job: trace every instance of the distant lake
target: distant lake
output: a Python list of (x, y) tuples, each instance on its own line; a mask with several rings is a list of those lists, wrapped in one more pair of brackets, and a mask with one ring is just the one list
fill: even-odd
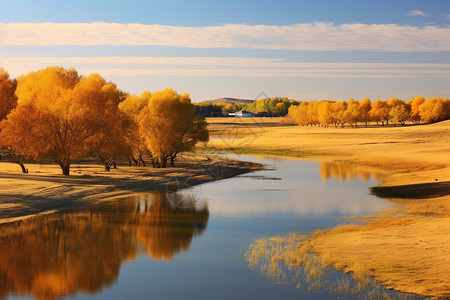
[[(350, 166), (282, 158), (226, 155), (231, 158), (262, 163), (266, 169), (224, 180), (207, 183), (177, 192), (157, 193), (138, 195), (99, 204), (83, 209), (49, 215), (0, 226), (0, 299), (23, 299), (27, 298), (48, 299), (64, 297), (75, 299), (301, 299), (367, 298), (366, 291), (354, 294), (337, 294), (325, 289), (311, 292), (306, 289), (298, 289), (292, 284), (281, 284), (250, 268), (244, 256), (248, 248), (256, 238), (286, 235), (292, 232), (311, 232), (349, 222), (345, 217), (371, 214), (393, 207), (392, 202), (370, 195), (369, 187), (378, 184), (381, 173), (375, 170), (355, 169)], [(390, 291), (389, 295), (394, 298), (405, 295)]]

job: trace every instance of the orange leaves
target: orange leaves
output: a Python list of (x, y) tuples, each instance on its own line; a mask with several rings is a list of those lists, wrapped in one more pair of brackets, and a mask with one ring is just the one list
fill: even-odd
[(441, 99), (437, 97), (428, 99), (419, 106), (419, 113), (421, 121), (425, 123), (429, 123), (444, 120), (450, 118), (450, 99), (445, 98)]
[(162, 167), (166, 166), (167, 158), (182, 149), (183, 139), (186, 134), (193, 125), (193, 116), (195, 107), (191, 102), (188, 94), (179, 95), (173, 89), (167, 89), (157, 92), (151, 95), (147, 106), (142, 109), (138, 117), (140, 135), (143, 137), (148, 148), (157, 159), (157, 164)]
[[(59, 67), (49, 67), (20, 77), (17, 81), (17, 87), (6, 72), (0, 69), (0, 99), (2, 119), (7, 113), (9, 118), (0, 123), (0, 145), (20, 154), (38, 160), (52, 157), (61, 167), (64, 175), (69, 175), (72, 159), (95, 155), (104, 163), (107, 171), (119, 156), (123, 156), (135, 160), (135, 155), (141, 162), (144, 154), (156, 158), (158, 166), (165, 166), (168, 158), (172, 161), (180, 151), (190, 151), (198, 141), (208, 141), (209, 137), (206, 121), (202, 118), (194, 118), (195, 107), (192, 103), (188, 94), (178, 94), (170, 88), (153, 94), (145, 92), (140, 96), (130, 96), (119, 90), (115, 84), (105, 81), (99, 74), (92, 74), (86, 77), (79, 76), (75, 69), (68, 70)], [(19, 100), (15, 101), (14, 90)], [(17, 108), (10, 111), (17, 104)]]
[(2, 68), (0, 68), (0, 121), (4, 119), (9, 113), (12, 109), (16, 107), (17, 103), (17, 97), (15, 96), (15, 92), (17, 84), (17, 80), (11, 80), (8, 73)]
[(71, 161), (75, 158), (80, 157), (86, 153), (85, 145), (87, 140), (93, 138), (103, 128), (107, 127), (108, 120), (117, 121), (114, 117), (118, 109), (118, 91), (115, 85), (107, 84), (97, 73), (84, 78), (79, 76), (76, 71), (57, 67), (49, 67), (45, 69), (33, 72), (19, 78), (17, 87), (18, 105), (16, 109), (12, 111), (2, 126), (2, 134), (10, 146), (35, 159), (52, 158), (61, 166), (64, 175), (68, 175)]
[(152, 154), (154, 158), (154, 165), (158, 167), (165, 167), (168, 159), (173, 160), (180, 151), (190, 151), (198, 141), (209, 141), (209, 135), (206, 127), (207, 125), (203, 118), (194, 118), (195, 107), (191, 102), (189, 95), (185, 93), (180, 95), (171, 89), (167, 89), (151, 94), (141, 95), (140, 99), (134, 96), (124, 101), (122, 108), (132, 112), (143, 103), (148, 102), (142, 108), (138, 114), (136, 119), (139, 126), (139, 134), (143, 139), (147, 148)]
[(370, 99), (366, 98), (359, 102), (353, 99), (337, 102), (324, 100), (320, 101), (304, 102), (297, 106), (291, 106), (289, 109), (289, 114), (298, 124), (303, 126), (320, 124), (326, 126), (332, 124), (336, 126), (346, 123), (352, 125), (361, 122), (367, 123), (371, 121), (379, 123), (380, 122), (384, 125), (390, 123), (404, 125), (406, 121), (411, 121), (415, 123), (421, 120), (426, 123), (445, 120), (450, 118), (450, 100), (446, 98), (442, 99), (437, 97), (426, 100), (421, 96), (410, 100), (406, 104), (403, 100), (396, 98), (392, 98), (388, 101), (379, 99), (371, 103)]

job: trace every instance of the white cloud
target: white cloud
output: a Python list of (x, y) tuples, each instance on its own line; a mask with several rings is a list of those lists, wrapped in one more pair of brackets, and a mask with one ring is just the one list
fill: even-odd
[(450, 51), (450, 28), (431, 26), (422, 27), (412, 26), (402, 26), (394, 24), (345, 24), (319, 23), (296, 24), (287, 26), (263, 25), (230, 24), (219, 26), (193, 27), (181, 27), (157, 25), (106, 23), (0, 23), (0, 42), (4, 45), (108, 45), (114, 46), (127, 45), (153, 45), (198, 48), (236, 48), (326, 51), (363, 50), (401, 52), (428, 51)]
[(443, 14), (443, 19), (448, 20), (450, 20), (450, 14)]
[(423, 12), (419, 10), (412, 10), (408, 12), (407, 15), (412, 16), (429, 16)]
[(74, 67), (82, 74), (99, 73), (104, 76), (181, 76), (198, 77), (202, 76), (215, 77), (303, 77), (326, 78), (412, 78), (420, 76), (440, 76), (448, 77), (450, 73), (450, 64), (393, 63), (351, 63), (291, 62), (285, 59), (277, 58), (220, 57), (17, 57), (1, 59), (2, 65), (11, 75), (16, 77), (34, 70), (44, 68), (49, 65), (59, 65), (67, 68)]

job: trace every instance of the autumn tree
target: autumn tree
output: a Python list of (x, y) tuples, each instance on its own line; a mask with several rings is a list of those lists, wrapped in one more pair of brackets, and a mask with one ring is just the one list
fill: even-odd
[(13, 147), (28, 156), (36, 159), (53, 158), (60, 166), (64, 175), (70, 175), (70, 166), (73, 159), (81, 157), (86, 154), (86, 141), (95, 135), (109, 123), (105, 121), (105, 111), (114, 110), (113, 106), (117, 106), (115, 99), (111, 99), (111, 84), (107, 84), (98, 74), (93, 74), (87, 77), (82, 77), (73, 69), (67, 70), (60, 67), (49, 67), (18, 78), (18, 84), (16, 94), (18, 98), (18, 106), (9, 115), (7, 121), (2, 124), (2, 135), (7, 137)]
[(280, 115), (285, 115), (286, 113), (286, 104), (283, 102), (278, 102), (275, 107), (276, 111), (277, 114)]
[(360, 120), (365, 123), (366, 128), (370, 119), (370, 111), (372, 106), (369, 98), (364, 98), (360, 103), (359, 108), (360, 116)]
[[(11, 111), (13, 109), (17, 106), (17, 98), (15, 92), (17, 85), (17, 80), (10, 78), (8, 73), (2, 68), (0, 68), (0, 121), (4, 120)], [(8, 138), (0, 133), (0, 158), (5, 158), (12, 163), (16, 163), (20, 166), (23, 173), (28, 173), (28, 170), (26, 169), (24, 164), (27, 160), (26, 156), (16, 149), (11, 146)]]
[(323, 100), (319, 102), (318, 109), (318, 119), (320, 124), (326, 127), (334, 123), (333, 117), (331, 111), (331, 102), (329, 101)]
[(358, 100), (350, 99), (349, 99), (347, 103), (347, 107), (343, 115), (343, 119), (345, 123), (349, 123), (353, 128), (353, 124), (355, 124), (357, 128), (357, 123), (361, 118), (360, 115), (360, 111), (359, 108), (360, 104)]
[(10, 143), (6, 140), (7, 136), (3, 136), (0, 132), (0, 158), (6, 158), (9, 162), (18, 164), (21, 167), (22, 173), (28, 173), (28, 169), (25, 167), (25, 163), (29, 161), (28, 157), (22, 153), (18, 150), (9, 145)]
[(419, 108), (425, 101), (424, 97), (420, 96), (418, 96), (418, 97), (410, 99), (406, 104), (409, 106), (410, 114), (410, 118), (413, 123), (420, 123), (420, 112)]
[(152, 157), (151, 152), (149, 151), (144, 138), (140, 134), (139, 130), (138, 117), (140, 113), (144, 108), (148, 106), (149, 101), (151, 97), (151, 93), (148, 91), (144, 91), (140, 96), (134, 95), (136, 94), (126, 96), (126, 99), (119, 104), (119, 109), (124, 112), (128, 119), (129, 125), (126, 132), (125, 137), (129, 150), (128, 156), (131, 166), (131, 159), (137, 167), (141, 162), (143, 166), (146, 166), (144, 159), (145, 156)]
[(379, 122), (381, 122), (383, 127), (389, 119), (389, 112), (386, 100), (380, 101), (382, 100), (378, 99), (372, 103), (372, 107), (369, 113), (373, 121), (377, 121), (377, 126)]
[(391, 122), (395, 125), (397, 123), (402, 124), (400, 125), (405, 125), (405, 123), (410, 117), (410, 113), (409, 108), (403, 100), (396, 98), (391, 98), (388, 103), (389, 114), (389, 118)]
[(366, 98), (360, 102), (353, 99), (338, 102), (325, 100), (318, 101), (302, 102), (298, 105), (293, 105), (289, 107), (288, 112), (289, 116), (299, 125), (304, 126), (320, 124), (326, 127), (332, 124), (344, 127), (344, 123), (348, 123), (352, 126), (358, 122), (364, 122), (367, 128), (368, 121), (375, 121), (377, 125), (381, 122), (382, 126), (387, 125), (391, 122), (394, 124), (400, 124), (405, 125), (405, 121), (412, 120), (415, 124), (421, 121), (426, 122), (434, 122), (442, 120), (450, 119), (450, 100), (446, 98), (431, 98), (424, 103), (424, 98), (420, 96), (411, 100), (406, 103), (402, 100), (397, 98), (392, 98), (388, 101), (379, 99), (371, 103), (370, 99)]
[(450, 103), (448, 99), (442, 99), (438, 97), (434, 97), (426, 100), (423, 104), (419, 106), (419, 112), (421, 121), (425, 123), (430, 123), (444, 120), (450, 118)]
[(86, 146), (91, 154), (97, 157), (104, 166), (106, 171), (110, 171), (111, 167), (116, 167), (116, 161), (122, 157), (127, 157), (131, 150), (131, 146), (127, 142), (127, 134), (132, 130), (133, 122), (124, 112), (120, 110), (118, 106), (122, 101), (124, 93), (118, 89), (116, 85), (112, 83), (106, 83), (102, 89), (102, 94), (98, 97), (105, 97), (105, 104), (106, 102), (105, 109), (102, 114), (104, 124), (100, 127), (96, 134), (86, 140)]
[(335, 125), (336, 127), (340, 125), (343, 127), (344, 127), (345, 122), (345, 118), (344, 116), (345, 112), (347, 109), (347, 102), (342, 100), (343, 101), (336, 102), (332, 104), (332, 112), (333, 118), (335, 121)]
[(10, 111), (17, 106), (17, 97), (15, 96), (15, 92), (17, 85), (17, 81), (10, 78), (8, 73), (2, 68), (0, 68), (0, 121), (6, 118)]
[(194, 112), (195, 108), (190, 99), (187, 93), (180, 95), (171, 89), (167, 89), (152, 94), (147, 106), (143, 108), (138, 117), (139, 129), (141, 135), (144, 139), (146, 144), (154, 157), (156, 167), (166, 167), (169, 159), (173, 162), (178, 153), (182, 151), (190, 151), (197, 142), (207, 142), (209, 139), (209, 134), (206, 127), (206, 123), (203, 118), (194, 118)]

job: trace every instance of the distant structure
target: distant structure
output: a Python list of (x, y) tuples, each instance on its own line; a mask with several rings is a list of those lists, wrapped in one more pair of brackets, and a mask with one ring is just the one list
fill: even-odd
[(247, 111), (240, 111), (233, 113), (229, 113), (228, 116), (233, 117), (233, 116), (236, 117), (244, 118), (247, 117), (255, 117), (255, 114), (251, 112)]

